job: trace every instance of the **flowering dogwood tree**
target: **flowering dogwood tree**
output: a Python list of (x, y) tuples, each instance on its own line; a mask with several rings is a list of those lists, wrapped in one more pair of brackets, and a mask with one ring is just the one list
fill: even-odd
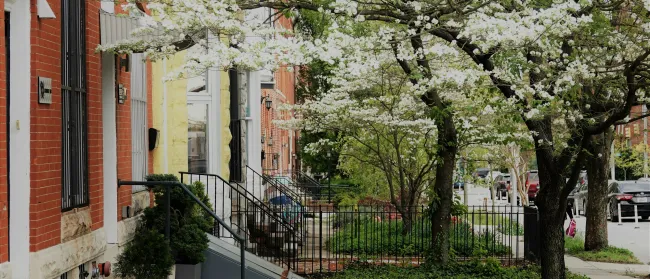
[[(563, 241), (562, 225), (568, 193), (576, 182), (585, 157), (584, 147), (593, 135), (600, 134), (617, 121), (625, 118), (633, 105), (646, 101), (644, 88), (647, 84), (649, 47), (648, 3), (623, 1), (434, 1), (419, 1), (399, 2), (338, 0), (319, 5), (302, 1), (272, 1), (259, 4), (279, 8), (297, 8), (318, 10), (359, 21), (371, 20), (389, 23), (391, 31), (380, 32), (377, 39), (394, 48), (398, 62), (408, 74), (414, 73), (414, 84), (429, 85), (439, 80), (432, 78), (435, 69), (430, 60), (431, 54), (449, 53), (455, 50), (463, 52), (473, 66), (480, 67), (503, 96), (518, 107), (518, 113), (533, 137), (542, 187), (537, 201), (542, 229), (542, 272), (544, 278), (564, 278)], [(438, 139), (456, 139), (456, 131), (451, 118), (438, 117)], [(438, 108), (447, 108), (439, 91), (432, 87), (423, 86), (422, 96), (424, 102)], [(324, 44), (337, 45), (347, 42), (333, 33)], [(444, 165), (447, 151), (457, 151), (445, 143), (440, 144), (440, 154)], [(443, 46), (425, 36), (432, 35), (449, 43)], [(557, 128), (568, 131), (562, 139), (557, 138)], [(418, 66), (412, 67), (411, 61)]]
[[(562, 227), (567, 197), (577, 179), (585, 157), (584, 147), (593, 135), (600, 134), (616, 122), (624, 119), (633, 105), (646, 102), (645, 89), (647, 85), (650, 27), (647, 1), (609, 1), (591, 0), (569, 1), (504, 1), (470, 0), (453, 1), (431, 0), (409, 1), (357, 0), (325, 0), (321, 1), (285, 0), (254, 1), (250, 0), (153, 0), (147, 5), (158, 17), (151, 17), (140, 32), (147, 38), (104, 48), (118, 52), (143, 51), (153, 58), (165, 57), (191, 44), (205, 45), (206, 51), (189, 60), (181, 73), (215, 67), (273, 68), (279, 63), (300, 64), (314, 58), (339, 66), (335, 78), (355, 86), (363, 80), (346, 80), (345, 75), (358, 76), (370, 73), (389, 61), (397, 65), (410, 81), (410, 103), (418, 100), (427, 107), (428, 119), (432, 120), (436, 131), (435, 193), (439, 200), (439, 210), (434, 212), (433, 240), (438, 246), (434, 260), (447, 263), (449, 218), (452, 199), (452, 175), (459, 144), (458, 121), (453, 115), (454, 103), (470, 88), (486, 87), (475, 94), (497, 91), (509, 103), (517, 108), (517, 115), (523, 120), (533, 139), (539, 168), (541, 188), (537, 202), (540, 213), (542, 247), (541, 256), (543, 278), (564, 278), (563, 239)], [(334, 21), (324, 38), (309, 40), (288, 36), (280, 36), (267, 27), (242, 23), (242, 10), (265, 7), (284, 12), (307, 10), (319, 12)], [(363, 23), (377, 31), (359, 36), (350, 31), (351, 27)], [(246, 36), (264, 36), (269, 40), (247, 43)], [(343, 96), (331, 95), (332, 104), (350, 102)]]
[[(336, 147), (342, 162), (362, 165), (366, 168), (377, 170), (381, 173), (383, 184), (388, 186), (389, 200), (402, 215), (404, 222), (403, 234), (410, 231), (416, 207), (426, 186), (432, 185), (435, 177), (431, 170), (435, 167), (436, 157), (436, 132), (435, 123), (426, 116), (431, 109), (419, 101), (419, 96), (400, 69), (389, 64), (379, 66), (376, 70), (357, 75), (338, 76), (332, 80), (333, 88), (318, 98), (306, 100), (303, 104), (292, 107), (298, 118), (286, 121), (275, 121), (283, 128), (300, 130), (304, 132), (317, 133), (328, 131), (335, 131), (345, 136), (337, 143), (323, 139), (306, 147), (308, 151), (315, 153), (323, 149), (329, 150)], [(334, 143), (341, 146), (333, 147)]]

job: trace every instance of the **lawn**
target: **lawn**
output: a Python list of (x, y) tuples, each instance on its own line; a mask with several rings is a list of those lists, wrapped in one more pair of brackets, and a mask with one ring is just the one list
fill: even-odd
[(584, 241), (581, 237), (577, 236), (575, 238), (567, 237), (565, 239), (565, 253), (586, 261), (599, 262), (616, 263), (641, 264), (641, 263), (630, 250), (611, 246), (599, 251), (584, 251)]
[[(500, 278), (533, 279), (541, 279), (541, 275), (538, 267), (531, 266), (526, 268), (514, 267), (501, 267), (497, 261), (488, 260), (487, 262), (472, 261), (472, 262), (452, 264), (444, 268), (414, 267), (380, 266), (372, 266), (368, 265), (360, 266), (354, 266), (329, 278), (334, 279), (443, 279), (477, 279)], [(567, 279), (588, 279), (588, 277), (572, 274), (567, 272)]]

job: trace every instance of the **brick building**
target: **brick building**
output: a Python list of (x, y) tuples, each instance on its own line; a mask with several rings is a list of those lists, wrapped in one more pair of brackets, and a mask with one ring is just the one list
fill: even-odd
[(135, 227), (134, 213), (149, 205), (151, 198), (148, 191), (128, 186), (117, 188), (117, 179), (140, 180), (153, 169), (151, 153), (147, 147), (147, 130), (151, 125), (151, 66), (138, 55), (120, 57), (95, 51), (98, 45), (126, 35), (129, 27), (137, 26), (137, 19), (114, 16), (123, 12), (111, 1), (64, 0), (5, 0), (0, 3), (4, 10), (2, 29), (4, 35), (0, 42), (0, 126), (0, 166), (0, 278), (75, 278), (79, 272), (90, 271), (94, 262), (112, 261)]
[[(640, 119), (623, 125), (617, 125), (615, 128), (615, 132), (617, 136), (617, 140), (626, 142), (628, 146), (635, 146), (644, 143), (644, 132), (648, 134), (648, 129), (644, 126), (645, 124), (644, 119)], [(645, 112), (642, 105), (632, 107), (629, 117), (632, 119), (639, 118), (639, 117), (648, 113), (646, 110)]]
[[(296, 78), (297, 68), (282, 67), (273, 74), (272, 83), (262, 91), (265, 103), (263, 107), (261, 115), (262, 119), (262, 140), (264, 155), (262, 165), (265, 173), (274, 175), (287, 174), (296, 169), (298, 164), (297, 159), (297, 132), (281, 129), (272, 122), (276, 119), (290, 119), (289, 111), (280, 109), (285, 105), (291, 105), (295, 104), (295, 98)], [(280, 17), (275, 21), (275, 25), (288, 30), (292, 29), (292, 24), (291, 20), (284, 17)], [(270, 107), (265, 106), (267, 101), (270, 101)]]

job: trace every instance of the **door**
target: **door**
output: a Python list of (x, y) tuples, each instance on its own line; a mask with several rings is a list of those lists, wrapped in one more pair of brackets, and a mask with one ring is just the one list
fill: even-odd
[(210, 103), (203, 101), (194, 101), (192, 102), (188, 102), (188, 152), (188, 172), (193, 173), (210, 173), (210, 168), (209, 144), (211, 128), (209, 119), (210, 107)]

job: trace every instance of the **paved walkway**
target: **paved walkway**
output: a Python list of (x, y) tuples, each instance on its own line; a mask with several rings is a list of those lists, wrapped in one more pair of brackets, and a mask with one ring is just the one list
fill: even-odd
[(585, 275), (593, 279), (629, 279), (642, 276), (648, 276), (650, 273), (650, 266), (646, 265), (620, 264), (593, 262), (587, 262), (574, 257), (565, 255), (565, 263), (567, 268), (573, 273)]

